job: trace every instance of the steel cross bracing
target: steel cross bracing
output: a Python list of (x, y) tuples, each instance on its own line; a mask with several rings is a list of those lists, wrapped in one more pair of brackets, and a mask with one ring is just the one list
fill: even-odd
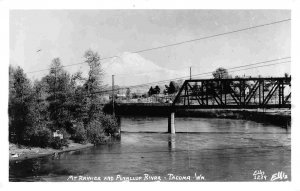
[(281, 78), (241, 78), (219, 79), (197, 79), (185, 80), (173, 102), (173, 106), (180, 106), (190, 108), (291, 108), (291, 77), (283, 77)]

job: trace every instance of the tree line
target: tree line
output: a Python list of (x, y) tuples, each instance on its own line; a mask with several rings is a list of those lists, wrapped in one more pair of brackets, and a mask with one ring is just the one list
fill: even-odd
[[(180, 83), (176, 83), (175, 81), (170, 81), (169, 85), (165, 85), (165, 89), (162, 92), (163, 93), (166, 94), (173, 94), (179, 91), (179, 89), (181, 85)], [(213, 78), (216, 79), (222, 79), (231, 78), (231, 75), (229, 75), (227, 70), (225, 68), (219, 67), (221, 68), (218, 68), (213, 72), (212, 73)], [(152, 85), (148, 91), (148, 95), (150, 96), (162, 93), (160, 87), (157, 84), (153, 89)], [(194, 89), (198, 88), (198, 86), (196, 83)]]
[[(97, 52), (89, 50), (84, 53), (85, 60), (89, 67), (88, 76), (83, 78), (82, 72), (78, 72), (71, 74), (64, 69), (60, 59), (58, 58), (53, 59), (48, 73), (39, 80), (31, 81), (21, 67), (17, 67), (9, 66), (9, 138), (9, 142), (32, 146), (60, 148), (67, 145), (67, 140), (71, 139), (78, 143), (89, 142), (96, 144), (103, 142), (107, 136), (117, 136), (118, 128), (118, 124), (115, 117), (102, 113), (101, 98), (101, 94), (93, 93), (103, 89), (103, 84), (102, 79), (104, 74), (100, 62), (100, 57)], [(58, 130), (63, 134), (63, 140), (57, 137), (53, 137), (53, 132)]]
[[(172, 94), (176, 93), (179, 89), (180, 85), (174, 81), (172, 81), (168, 84), (170, 85), (165, 85), (165, 89), (162, 92), (162, 93), (167, 94)], [(148, 95), (151, 96), (156, 94), (160, 94), (161, 92), (161, 90), (159, 86), (157, 84), (154, 88), (151, 86), (148, 92)]]

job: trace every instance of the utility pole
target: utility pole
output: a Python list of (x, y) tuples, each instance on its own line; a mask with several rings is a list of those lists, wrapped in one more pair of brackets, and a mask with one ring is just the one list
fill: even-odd
[(56, 88), (57, 74), (57, 68), (55, 65), (55, 74), (54, 89), (54, 96), (55, 100), (54, 98), (55, 104), (55, 109), (54, 107), (55, 110), (54, 111), (55, 115), (54, 115), (56, 119), (54, 120), (58, 120), (57, 117), (57, 111), (56, 96)]
[(191, 79), (191, 66), (190, 68), (190, 81)]
[(115, 114), (114, 101), (114, 75), (112, 75), (112, 111), (113, 117)]

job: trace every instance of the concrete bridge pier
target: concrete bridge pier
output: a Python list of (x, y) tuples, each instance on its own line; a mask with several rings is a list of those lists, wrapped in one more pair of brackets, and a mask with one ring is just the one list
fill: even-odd
[(168, 133), (173, 134), (177, 133), (176, 132), (175, 127), (175, 112), (171, 112), (168, 118)]

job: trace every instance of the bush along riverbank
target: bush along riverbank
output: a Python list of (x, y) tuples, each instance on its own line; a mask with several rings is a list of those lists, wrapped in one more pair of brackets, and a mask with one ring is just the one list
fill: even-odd
[(99, 116), (99, 120), (95, 120), (85, 127), (81, 123), (73, 126), (73, 134), (69, 134), (65, 131), (62, 133), (59, 131), (52, 133), (47, 129), (42, 130), (38, 130), (37, 135), (30, 136), (27, 141), (22, 144), (9, 143), (9, 160), (14, 161), (35, 158), (41, 157), (49, 155), (57, 155), (58, 153), (78, 150), (90, 147), (101, 144), (107, 144), (119, 142), (121, 137), (120, 133), (120, 129), (119, 125), (114, 117), (105, 115), (100, 117)]
[[(103, 76), (99, 55), (95, 52), (88, 50), (84, 54), (89, 70), (87, 76), (83, 76), (81, 72), (73, 74), (68, 73), (63, 67), (59, 58), (54, 58), (50, 66), (47, 74), (39, 80), (31, 81), (21, 67), (9, 66), (9, 104), (8, 108), (9, 118), (9, 142), (13, 145), (19, 145), (15, 148), (37, 148), (46, 149), (65, 150), (70, 146), (70, 142), (83, 145), (90, 143), (94, 145), (105, 143), (112, 139), (116, 140), (120, 137), (118, 121), (114, 116), (106, 114), (102, 112), (103, 98), (100, 93), (95, 93), (103, 88), (102, 80)], [(17, 158), (18, 153), (11, 153), (12, 158)]]

